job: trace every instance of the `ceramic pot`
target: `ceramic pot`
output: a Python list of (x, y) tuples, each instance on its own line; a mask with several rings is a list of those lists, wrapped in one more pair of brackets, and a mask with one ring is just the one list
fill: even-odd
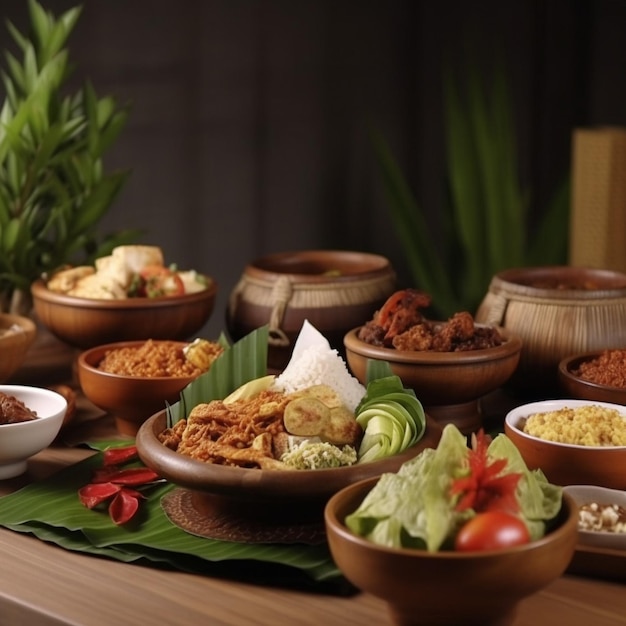
[(233, 340), (237, 340), (255, 329), (265, 325), (269, 325), (268, 368), (281, 370), (289, 361), (294, 343), (306, 319), (330, 341), (332, 347), (343, 353), (343, 337), (347, 331), (367, 321), (396, 289), (396, 274), (387, 258), (379, 255), (348, 251), (312, 250), (273, 254), (256, 260), (246, 266), (240, 280), (231, 293), (227, 309), (227, 329)]
[(563, 358), (578, 353), (626, 346), (626, 275), (615, 271), (564, 266), (509, 269), (495, 275), (475, 316), (477, 322), (502, 326), (521, 338), (523, 343), (519, 366), (509, 382), (511, 388), (530, 397), (555, 395), (558, 390), (558, 365)]

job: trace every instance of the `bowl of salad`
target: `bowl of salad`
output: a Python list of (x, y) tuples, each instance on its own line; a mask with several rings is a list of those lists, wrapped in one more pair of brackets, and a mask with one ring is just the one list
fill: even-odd
[(331, 553), (338, 567), (355, 586), (387, 602), (393, 624), (475, 624), (485, 625), (508, 623), (519, 601), (545, 587), (565, 571), (574, 553), (577, 540), (577, 508), (572, 498), (535, 471), (528, 470), (516, 449), (505, 435), (499, 435), (490, 443), (481, 432), (469, 449), (466, 439), (454, 425), (447, 425), (436, 449), (426, 450), (404, 464), (399, 471), (351, 485), (332, 496), (325, 507), (325, 525)]
[(186, 340), (199, 331), (210, 318), (214, 308), (218, 285), (211, 277), (192, 270), (181, 271), (174, 265), (165, 265), (160, 247), (132, 245), (115, 248), (110, 256), (97, 259), (95, 265), (64, 268), (50, 276), (36, 281), (31, 286), (35, 313), (41, 324), (60, 340), (74, 347), (85, 349), (113, 342), (152, 339)]
[[(424, 414), (419, 401), (411, 390), (405, 390), (396, 376), (379, 376), (365, 388), (350, 374), (343, 359), (317, 330), (307, 322), (297, 340), (291, 361), (280, 375), (266, 374), (267, 328), (258, 329), (224, 351), (213, 363), (210, 370), (188, 385), (182, 392), (180, 402), (152, 416), (140, 427), (136, 440), (139, 455), (146, 465), (174, 484), (191, 491), (198, 509), (203, 510), (207, 502), (217, 497), (237, 503), (248, 502), (254, 515), (258, 516), (260, 511), (273, 511), (280, 517), (305, 510), (322, 518), (323, 505), (332, 494), (349, 484), (399, 468), (403, 463), (427, 447), (435, 447), (442, 430)], [(259, 367), (254, 367), (255, 353)]]

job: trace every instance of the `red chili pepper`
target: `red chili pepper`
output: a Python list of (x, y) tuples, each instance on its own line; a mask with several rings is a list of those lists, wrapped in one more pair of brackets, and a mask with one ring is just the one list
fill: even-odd
[(121, 525), (130, 521), (138, 511), (140, 498), (144, 496), (133, 490), (122, 488), (114, 495), (108, 509), (111, 520), (117, 525)]
[(138, 457), (137, 447), (134, 444), (129, 446), (104, 449), (103, 456), (103, 466), (119, 465), (135, 459)]
[(119, 492), (123, 488), (119, 485), (108, 482), (103, 483), (93, 484), (88, 484), (81, 488), (78, 493), (81, 503), (86, 507), (90, 509), (106, 501)]
[(111, 466), (95, 470), (93, 475), (92, 482), (97, 483), (111, 482), (120, 485), (141, 485), (159, 479), (159, 475), (149, 468), (143, 467), (121, 469)]

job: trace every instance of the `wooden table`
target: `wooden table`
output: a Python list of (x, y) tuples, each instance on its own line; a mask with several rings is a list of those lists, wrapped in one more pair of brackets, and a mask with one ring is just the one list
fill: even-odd
[[(383, 602), (367, 594), (340, 597), (267, 587), (261, 580), (255, 585), (122, 563), (68, 551), (30, 536), (0, 529), (0, 626), (34, 625), (41, 626), (73, 625), (78, 626), (143, 626), (150, 624), (183, 626), (204, 624), (214, 626), (268, 626), (317, 625), (333, 626), (387, 624), (389, 619)], [(547, 588), (520, 603), (514, 625), (546, 626), (558, 623), (568, 626), (606, 626), (626, 623), (626, 590), (622, 584), (574, 576), (564, 576)], [(70, 444), (99, 436), (111, 436), (114, 432), (113, 421), (79, 398), (77, 417), (65, 436), (70, 445), (55, 445), (31, 459), (26, 476), (0, 483), (0, 495), (7, 494), (29, 481), (39, 479), (92, 453)]]

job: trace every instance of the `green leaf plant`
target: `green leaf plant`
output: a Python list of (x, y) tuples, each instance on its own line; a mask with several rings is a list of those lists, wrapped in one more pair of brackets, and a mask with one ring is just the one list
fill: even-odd
[(444, 74), (445, 113), (444, 118), (446, 155), (445, 179), (447, 192), (441, 216), (442, 236), (432, 232), (426, 217), (382, 134), (374, 127), (370, 128), (370, 134), (389, 212), (405, 256), (406, 263), (416, 287), (432, 296), (432, 313), (446, 319), (458, 311), (475, 311), (486, 293), (493, 275), (506, 268), (566, 263), (567, 251), (570, 183), (567, 176), (533, 225), (530, 216), (530, 193), (520, 183), (513, 109), (505, 72), (497, 69), (488, 89), (475, 66), (468, 71), (464, 91), (451, 71)]
[(9, 49), (4, 53), (5, 66), (0, 73), (5, 95), (0, 114), (0, 311), (26, 312), (30, 305), (30, 285), (38, 277), (63, 265), (92, 261), (121, 243), (133, 241), (137, 234), (131, 230), (102, 236), (98, 232), (99, 224), (119, 194), (129, 175), (128, 171), (105, 172), (103, 157), (126, 123), (129, 106), (119, 107), (112, 97), (98, 97), (92, 85), (87, 82), (73, 94), (64, 94), (65, 84), (70, 74), (69, 55), (66, 42), (82, 11), (82, 7), (73, 7), (58, 17), (46, 11), (36, 0), (29, 0), (30, 32), (25, 36), (9, 21), (6, 26), (20, 53), (16, 57)]

